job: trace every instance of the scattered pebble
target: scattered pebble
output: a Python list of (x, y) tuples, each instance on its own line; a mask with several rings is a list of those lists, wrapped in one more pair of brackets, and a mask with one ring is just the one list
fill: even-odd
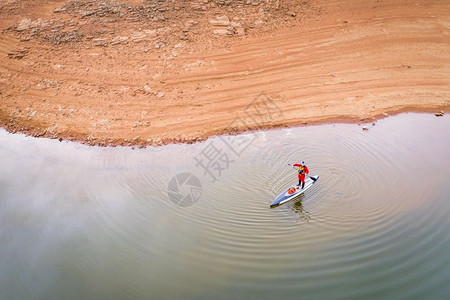
[(144, 88), (144, 92), (148, 94), (154, 93), (153, 92), (153, 90), (147, 85), (146, 85), (142, 88)]

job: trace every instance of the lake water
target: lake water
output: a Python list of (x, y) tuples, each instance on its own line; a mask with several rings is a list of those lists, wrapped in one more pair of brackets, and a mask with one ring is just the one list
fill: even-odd
[[(378, 121), (366, 131), (353, 124), (334, 124), (251, 133), (233, 137), (216, 137), (195, 145), (173, 145), (144, 149), (87, 147), (79, 144), (32, 138), (0, 131), (0, 299), (7, 299), (298, 299), (450, 299), (450, 116), (436, 117), (430, 114), (403, 114)], [(286, 164), (305, 160), (312, 174), (321, 176), (318, 182), (303, 195), (292, 201), (275, 208), (268, 207), (277, 194), (298, 181), (295, 171)]]

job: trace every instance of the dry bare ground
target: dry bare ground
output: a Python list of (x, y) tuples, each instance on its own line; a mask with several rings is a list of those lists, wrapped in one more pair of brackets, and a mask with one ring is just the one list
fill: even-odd
[(450, 111), (450, 1), (370, 1), (366, 0), (254, 1), (164, 1), (74, 0), (32, 1), (0, 0), (0, 125), (12, 132), (24, 132), (31, 135), (80, 141), (92, 145), (156, 145), (175, 142), (192, 142), (217, 134), (257, 129), (337, 121), (368, 122), (388, 114), (404, 111)]

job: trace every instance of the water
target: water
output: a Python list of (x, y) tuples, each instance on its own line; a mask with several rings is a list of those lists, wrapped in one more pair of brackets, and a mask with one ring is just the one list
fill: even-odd
[[(101, 298), (202, 299), (303, 299), (441, 299), (450, 297), (450, 184), (450, 117), (437, 118), (427, 114), (404, 114), (379, 121), (366, 132), (356, 125), (340, 124), (288, 129), (241, 135), (239, 156), (218, 137), (193, 145), (171, 145), (158, 148), (142, 149), (85, 147), (79, 144), (32, 138), (0, 132), (0, 299), (97, 299)], [(317, 184), (297, 199), (272, 209), (268, 207), (277, 194), (296, 181), (296, 173), (286, 164), (305, 160), (312, 174), (320, 174)], [(167, 190), (173, 177), (182, 173), (193, 174), (199, 181), (202, 189), (195, 189), (191, 202), (172, 202)], [(224, 170), (210, 169), (216, 181), (195, 162), (214, 155), (212, 149), (222, 151), (216, 157)], [(184, 196), (191, 191), (183, 184), (179, 193)]]

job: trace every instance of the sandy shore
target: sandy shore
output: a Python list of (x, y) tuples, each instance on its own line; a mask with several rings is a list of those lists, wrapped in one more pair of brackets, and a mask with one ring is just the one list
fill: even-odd
[(407, 111), (450, 112), (450, 1), (372, 1), (360, 0), (338, 1), (235, 1), (228, 5), (222, 1), (177, 2), (117, 1), (50, 1), (46, 4), (24, 1), (9, 0), (0, 2), (0, 125), (12, 132), (23, 132), (31, 135), (78, 141), (93, 145), (155, 145), (178, 142), (193, 142), (218, 134), (258, 129), (342, 121), (367, 123), (389, 114)]

